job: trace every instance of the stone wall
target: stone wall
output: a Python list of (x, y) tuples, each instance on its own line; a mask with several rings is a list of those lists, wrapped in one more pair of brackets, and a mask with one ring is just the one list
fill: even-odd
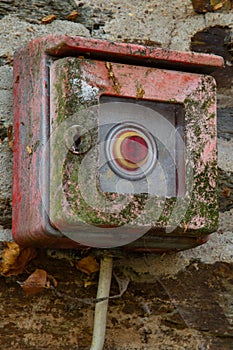
[[(41, 0), (22, 1), (6, 0), (0, 3), (0, 186), (0, 236), (2, 241), (11, 239), (11, 189), (12, 155), (13, 52), (33, 38), (51, 33), (73, 35), (90, 36), (123, 42), (130, 42), (186, 51), (192, 50), (219, 54), (224, 57), (227, 66), (221, 71), (214, 74), (218, 84), (218, 113), (219, 189), (220, 222), (218, 231), (212, 235), (208, 243), (195, 249), (175, 254), (165, 254), (161, 256), (139, 255), (121, 256), (114, 260), (114, 272), (123, 271), (131, 281), (123, 297), (110, 302), (105, 350), (145, 349), (211, 349), (232, 349), (233, 325), (233, 272), (233, 131), (232, 68), (233, 12), (230, 1), (191, 1), (187, 0), (169, 1), (97, 0), (71, 1), (47, 1)], [(77, 298), (94, 297), (96, 292), (97, 274), (92, 274), (85, 288), (86, 275), (76, 269), (76, 262), (86, 254), (93, 252), (47, 250), (49, 251), (38, 251), (37, 256), (28, 266), (26, 271), (20, 276), (0, 277), (1, 338), (0, 339), (1, 349), (89, 349), (91, 338), (93, 320), (93, 305), (81, 305)], [(37, 268), (44, 269), (58, 281), (59, 295), (50, 290), (34, 296), (26, 296), (17, 281), (22, 281)], [(57, 16), (51, 23), (42, 24), (41, 19), (49, 15)], [(117, 283), (113, 279), (112, 294), (118, 294)], [(72, 11), (78, 11), (74, 16), (69, 17)]]

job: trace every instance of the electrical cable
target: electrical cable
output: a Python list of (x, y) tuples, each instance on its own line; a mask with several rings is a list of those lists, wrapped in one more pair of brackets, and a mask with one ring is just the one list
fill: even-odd
[(102, 301), (96, 303), (95, 309), (94, 320), (94, 324), (92, 342), (90, 350), (102, 350), (104, 345), (106, 329), (107, 314), (108, 304), (112, 274), (112, 265), (113, 261), (112, 257), (107, 256), (102, 258), (100, 265), (100, 270), (98, 286), (97, 295), (97, 299), (106, 298), (106, 300)]

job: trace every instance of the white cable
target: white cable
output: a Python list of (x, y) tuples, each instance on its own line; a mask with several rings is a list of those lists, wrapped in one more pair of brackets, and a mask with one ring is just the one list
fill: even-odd
[[(107, 315), (108, 303), (108, 299), (103, 301), (97, 302), (95, 307), (94, 324), (92, 342), (90, 350), (102, 350), (104, 345), (106, 328)], [(105, 257), (101, 259), (100, 269), (99, 280), (98, 284), (97, 299), (102, 298), (109, 297), (112, 273), (112, 257)]]

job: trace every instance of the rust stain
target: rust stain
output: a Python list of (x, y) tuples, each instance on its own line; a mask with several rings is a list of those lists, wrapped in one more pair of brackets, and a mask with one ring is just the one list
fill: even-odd
[(19, 76), (18, 74), (15, 78), (14, 83), (16, 83), (16, 85), (19, 81)]
[(116, 93), (116, 94), (120, 94), (121, 87), (116, 77), (115, 76), (113, 71), (112, 70), (112, 64), (109, 62), (105, 62), (105, 65), (108, 71), (108, 75), (111, 80), (112, 80), (113, 84), (114, 90)]
[(150, 68), (146, 71), (145, 76), (148, 77), (148, 75), (152, 73), (154, 71), (154, 67), (153, 69), (151, 68)]
[(145, 94), (145, 90), (143, 89), (142, 85), (137, 83), (136, 86), (136, 97), (137, 99), (142, 98), (143, 98), (144, 94)]
[(29, 155), (31, 155), (33, 152), (32, 148), (28, 145), (27, 144), (26, 149)]

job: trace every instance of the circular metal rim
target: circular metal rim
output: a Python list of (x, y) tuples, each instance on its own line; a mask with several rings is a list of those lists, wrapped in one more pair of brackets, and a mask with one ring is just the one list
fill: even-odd
[[(79, 155), (87, 153), (90, 149), (92, 145), (92, 140), (90, 132), (84, 128), (79, 125), (75, 124), (68, 127), (64, 134), (64, 142), (67, 149), (69, 151), (73, 154), (75, 155)], [(87, 143), (85, 148), (81, 151), (75, 151), (73, 146), (74, 142), (74, 138), (76, 135), (81, 138), (84, 136), (87, 138)]]
[[(105, 150), (106, 157), (110, 167), (116, 174), (125, 179), (133, 181), (135, 180), (139, 180), (147, 176), (151, 172), (155, 165), (157, 161), (157, 157), (158, 153), (155, 139), (148, 130), (141, 125), (137, 123), (129, 122), (123, 122), (125, 123), (118, 124), (111, 128), (106, 137)], [(148, 157), (147, 161), (143, 164), (139, 165), (139, 169), (128, 170), (121, 167), (115, 159), (113, 147), (116, 141), (117, 136), (124, 131), (133, 131), (138, 133), (146, 142), (148, 146)]]

